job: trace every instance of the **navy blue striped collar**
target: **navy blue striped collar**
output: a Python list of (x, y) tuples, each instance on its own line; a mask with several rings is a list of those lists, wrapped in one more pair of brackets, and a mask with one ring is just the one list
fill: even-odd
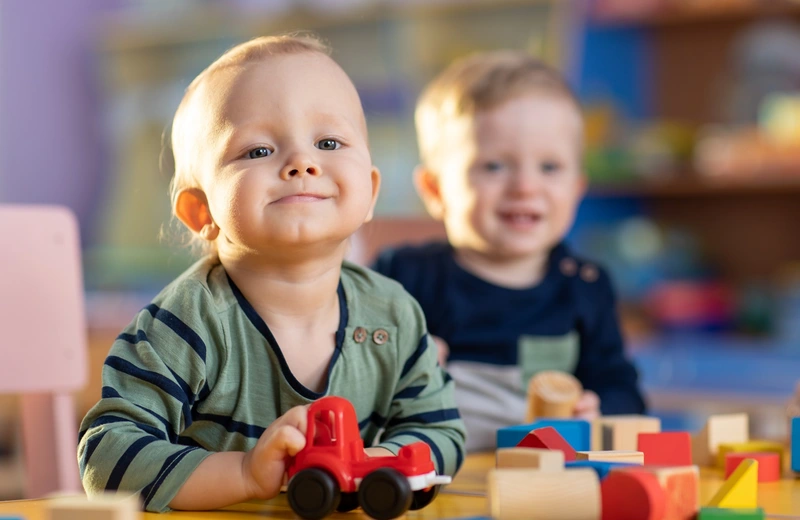
[(299, 382), (291, 371), (274, 336), (266, 323), (251, 304), (247, 300), (226, 271), (227, 280), (240, 307), (253, 325), (263, 335), (279, 362), (282, 373), (293, 389), (302, 396), (308, 399), (315, 400), (327, 394), (330, 384), (330, 379), (333, 368), (341, 352), (345, 336), (345, 330), (347, 326), (349, 317), (345, 292), (340, 278), (337, 290), (339, 301), (340, 316), (339, 323), (335, 336), (335, 349), (329, 364), (326, 377), (325, 389), (320, 393), (312, 391)]

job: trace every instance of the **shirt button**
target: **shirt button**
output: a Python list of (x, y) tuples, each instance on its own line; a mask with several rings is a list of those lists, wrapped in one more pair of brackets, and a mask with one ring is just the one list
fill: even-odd
[(598, 270), (596, 267), (590, 264), (587, 264), (582, 267), (580, 272), (580, 276), (584, 281), (589, 282), (595, 282), (598, 278), (599, 275)]
[(566, 276), (574, 276), (577, 271), (577, 264), (575, 260), (568, 257), (561, 260), (560, 265), (560, 269), (562, 273)]
[(373, 340), (376, 344), (381, 345), (387, 342), (389, 338), (388, 332), (382, 329), (376, 329), (373, 334)]
[(363, 343), (366, 339), (367, 335), (367, 331), (362, 327), (358, 327), (354, 330), (353, 337), (353, 338), (356, 343)]

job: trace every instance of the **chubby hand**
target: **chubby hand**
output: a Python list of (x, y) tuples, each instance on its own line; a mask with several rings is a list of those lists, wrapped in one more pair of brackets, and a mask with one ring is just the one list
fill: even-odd
[(242, 464), (243, 477), (251, 496), (260, 499), (268, 499), (278, 495), (283, 482), (287, 463), (287, 458), (296, 455), (305, 445), (305, 435), (307, 427), (308, 405), (292, 408), (272, 423), (261, 436), (255, 447), (245, 454)]
[(449, 346), (445, 340), (435, 335), (431, 335), (437, 347), (437, 359), (440, 366), (444, 367), (446, 363), (449, 356)]
[(600, 400), (598, 396), (595, 392), (586, 389), (583, 393), (576, 404), (573, 412), (575, 417), (580, 419), (591, 420), (598, 418), (600, 415), (599, 405), (600, 407)]

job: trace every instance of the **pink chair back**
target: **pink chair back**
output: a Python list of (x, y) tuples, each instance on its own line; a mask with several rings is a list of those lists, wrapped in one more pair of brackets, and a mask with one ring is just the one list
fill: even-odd
[(26, 497), (37, 497), (55, 491), (80, 491), (76, 451), (78, 427), (72, 393), (84, 386), (87, 380), (86, 328), (79, 235), (76, 219), (70, 211), (62, 207), (29, 205), (0, 205), (0, 331), (0, 393), (21, 394), (22, 435), (26, 480)]

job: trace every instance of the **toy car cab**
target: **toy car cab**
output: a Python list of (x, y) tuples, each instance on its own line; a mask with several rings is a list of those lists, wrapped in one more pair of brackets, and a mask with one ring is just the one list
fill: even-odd
[(403, 515), (407, 510), (423, 508), (435, 498), (440, 484), (450, 483), (450, 476), (437, 476), (431, 457), (430, 447), (425, 442), (418, 442), (402, 447), (396, 457), (371, 457), (366, 454), (359, 430), (355, 411), (349, 400), (329, 395), (314, 402), (309, 407), (305, 447), (290, 462), (287, 470), (289, 478), (287, 493), (290, 507), (300, 518), (312, 520), (321, 519), (336, 511), (349, 511), (360, 506), (367, 515), (378, 520), (386, 520)]

